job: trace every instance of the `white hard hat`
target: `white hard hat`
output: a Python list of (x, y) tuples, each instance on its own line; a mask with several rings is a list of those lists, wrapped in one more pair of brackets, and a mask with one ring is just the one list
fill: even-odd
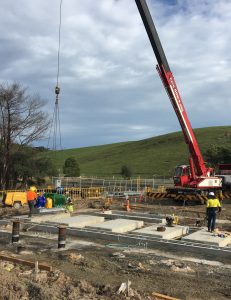
[(209, 196), (215, 196), (214, 192), (209, 192)]

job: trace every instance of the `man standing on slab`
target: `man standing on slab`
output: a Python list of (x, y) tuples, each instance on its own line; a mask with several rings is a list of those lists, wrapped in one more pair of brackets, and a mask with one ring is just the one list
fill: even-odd
[(209, 192), (207, 203), (207, 209), (206, 214), (207, 212), (208, 226), (208, 230), (209, 232), (213, 232), (215, 228), (216, 222), (216, 218), (217, 212), (221, 212), (221, 205), (219, 199), (216, 198), (214, 192)]

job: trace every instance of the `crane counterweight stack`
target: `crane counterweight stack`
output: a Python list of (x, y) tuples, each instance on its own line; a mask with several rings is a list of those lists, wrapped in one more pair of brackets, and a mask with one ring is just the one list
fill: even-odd
[(205, 164), (199, 147), (190, 123), (185, 109), (179, 92), (173, 75), (170, 68), (153, 21), (146, 2), (145, 0), (135, 0), (137, 6), (152, 47), (157, 60), (157, 70), (165, 89), (174, 109), (180, 124), (184, 137), (186, 143), (188, 147), (190, 155), (189, 160), (189, 166), (183, 165), (176, 167), (174, 177), (174, 181), (175, 187), (180, 188), (206, 190), (208, 191), (212, 189), (221, 189), (222, 183), (221, 178), (214, 176), (213, 168), (207, 168)]

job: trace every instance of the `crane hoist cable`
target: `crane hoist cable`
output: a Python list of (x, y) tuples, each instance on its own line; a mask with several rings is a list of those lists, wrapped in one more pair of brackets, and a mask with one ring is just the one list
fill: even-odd
[(61, 38), (61, 34), (62, 18), (62, 0), (60, 0), (59, 18), (59, 25), (58, 42), (58, 48), (57, 65), (57, 81), (55, 89), (56, 97), (57, 98), (60, 92), (59, 81), (60, 64), (60, 52)]
[(60, 0), (59, 13), (59, 22), (58, 41), (57, 61), (57, 79), (55, 89), (55, 104), (53, 116), (51, 124), (51, 128), (48, 141), (48, 146), (49, 144), (52, 129), (53, 127), (53, 144), (52, 146), (53, 150), (57, 150), (57, 136), (59, 136), (59, 145), (60, 149), (62, 149), (61, 136), (60, 124), (59, 111), (59, 100), (60, 88), (59, 84), (60, 66), (60, 56), (61, 36), (62, 16), (62, 0)]

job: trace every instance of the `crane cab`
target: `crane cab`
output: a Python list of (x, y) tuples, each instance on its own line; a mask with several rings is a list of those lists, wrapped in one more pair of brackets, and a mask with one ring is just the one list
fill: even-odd
[(175, 187), (176, 186), (181, 186), (179, 187), (188, 186), (189, 183), (191, 179), (191, 175), (190, 166), (188, 165), (180, 165), (175, 168), (173, 178)]
[(193, 176), (192, 170), (190, 166), (191, 165), (180, 165), (175, 168), (173, 179), (174, 181), (174, 186), (178, 188), (178, 187), (187, 188), (194, 188), (202, 190), (215, 189), (221, 189), (222, 187), (222, 178), (220, 178), (216, 176), (211, 177), (210, 174), (206, 176)]

